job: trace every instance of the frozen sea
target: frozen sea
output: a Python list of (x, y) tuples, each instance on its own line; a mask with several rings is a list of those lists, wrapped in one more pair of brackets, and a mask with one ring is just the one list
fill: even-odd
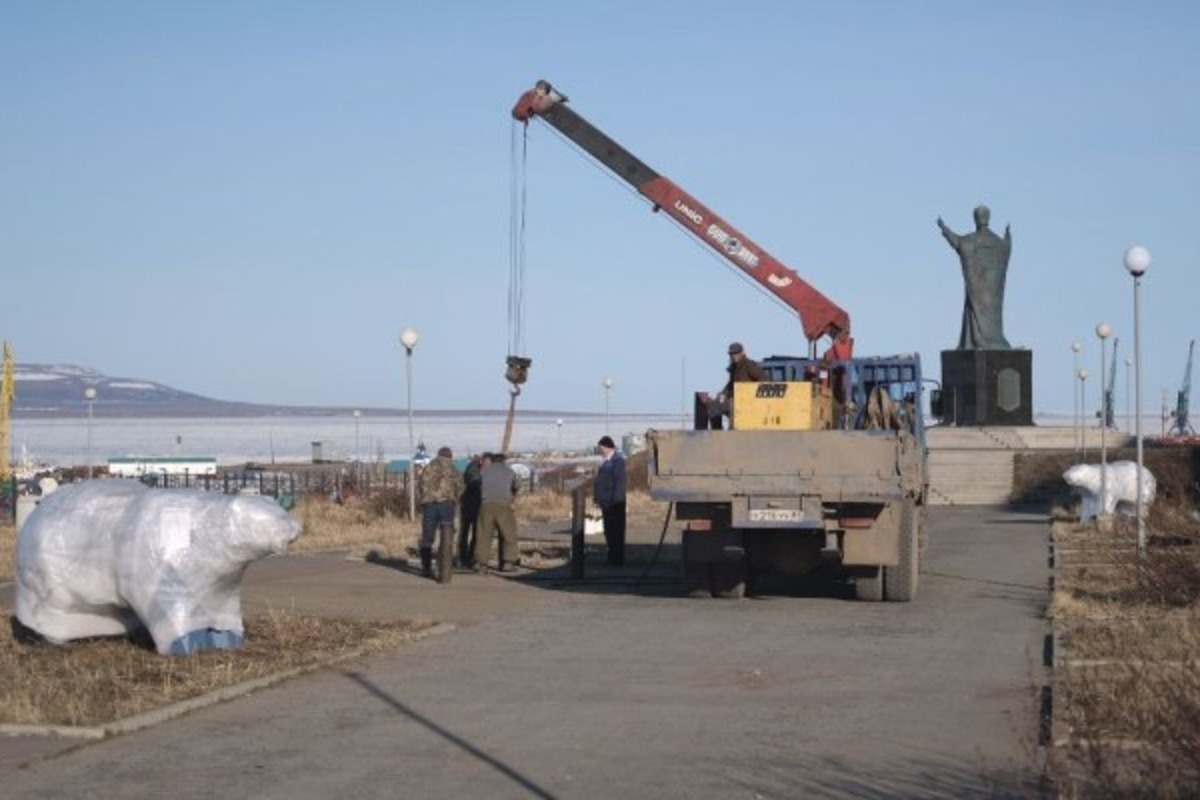
[[(108, 457), (214, 456), (220, 465), (311, 461), (315, 442), (321, 442), (320, 455), (327, 460), (388, 460), (407, 457), (411, 451), (407, 416), (363, 416), (356, 421), (352, 416), (283, 416), (220, 418), (106, 418), (96, 415), (90, 423), (90, 458), (88, 418), (12, 419), (12, 461), (63, 466), (107, 463)], [(681, 428), (681, 415), (609, 415), (564, 417), (519, 417), (515, 422), (510, 450), (519, 453), (589, 451), (606, 431), (619, 443), (625, 435), (640, 435), (652, 428)], [(414, 442), (423, 442), (431, 451), (445, 444), (461, 455), (499, 449), (503, 435), (504, 415), (449, 416), (415, 415), (412, 432)]]
[[(219, 465), (308, 462), (314, 457), (314, 442), (320, 442), (321, 458), (333, 461), (358, 459), (369, 461), (407, 458), (410, 452), (407, 416), (363, 416), (357, 422), (349, 415), (188, 418), (106, 418), (96, 414), (91, 423), (91, 458), (89, 458), (87, 417), (12, 419), (12, 461), (17, 464), (64, 466), (107, 463), (109, 457), (213, 456)], [(619, 443), (627, 435), (640, 435), (653, 428), (667, 429), (684, 427), (680, 413), (670, 414), (610, 415), (607, 422), (602, 414), (564, 416), (560, 426), (556, 417), (539, 415), (516, 418), (510, 450), (518, 453), (589, 452), (606, 431)], [(471, 415), (415, 415), (413, 422), (413, 442), (422, 442), (431, 450), (448, 444), (458, 456), (498, 449), (503, 435), (504, 414)], [(1142, 426), (1147, 436), (1159, 435), (1160, 419), (1146, 416)], [(1037, 425), (1071, 425), (1071, 418), (1038, 418)]]

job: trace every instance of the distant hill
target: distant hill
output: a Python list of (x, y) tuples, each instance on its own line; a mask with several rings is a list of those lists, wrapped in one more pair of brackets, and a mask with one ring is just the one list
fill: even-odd
[[(20, 418), (41, 417), (78, 417), (87, 413), (85, 391), (89, 386), (96, 389), (95, 411), (109, 417), (201, 417), (346, 415), (355, 410), (350, 407), (269, 405), (220, 400), (178, 390), (160, 383), (143, 379), (111, 377), (95, 370), (75, 365), (26, 363), (14, 365), (15, 391), (13, 415)], [(503, 410), (473, 410), (414, 411), (415, 417), (435, 413), (441, 416), (480, 416), (503, 415)], [(587, 416), (586, 412), (521, 410), (518, 415), (524, 417)], [(403, 414), (399, 409), (359, 407), (363, 414), (370, 416)]]
[(54, 364), (16, 364), (14, 368), (15, 387), (14, 416), (25, 417), (50, 416), (77, 416), (86, 411), (85, 389), (94, 387), (97, 394), (95, 406), (107, 416), (246, 416), (275, 413), (276, 407), (220, 400), (177, 390), (162, 384), (142, 379), (111, 377), (94, 370), (74, 365)]

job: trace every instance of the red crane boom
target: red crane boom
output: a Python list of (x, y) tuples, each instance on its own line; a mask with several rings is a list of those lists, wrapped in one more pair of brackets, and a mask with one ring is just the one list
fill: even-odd
[(668, 178), (657, 173), (566, 105), (568, 99), (543, 80), (519, 98), (511, 113), (516, 120), (526, 123), (535, 116), (541, 118), (634, 188), (651, 202), (655, 211), (664, 210), (684, 228), (767, 289), (798, 314), (806, 339), (813, 345), (825, 336), (832, 342), (824, 356), (831, 361), (851, 358), (853, 346), (848, 313), (733, 226)]

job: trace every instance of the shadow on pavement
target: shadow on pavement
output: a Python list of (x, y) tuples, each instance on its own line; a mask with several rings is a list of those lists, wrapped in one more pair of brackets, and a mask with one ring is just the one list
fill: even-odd
[[(576, 593), (597, 593), (668, 597), (684, 597), (686, 593), (682, 577), (682, 547), (678, 544), (664, 544), (661, 548), (653, 544), (627, 544), (624, 566), (609, 566), (606, 562), (606, 552), (603, 544), (589, 545), (586, 552), (583, 578), (574, 577), (573, 565), (569, 562), (553, 566), (524, 570), (514, 576), (499, 576), (515, 582), (546, 590)], [(770, 574), (755, 577), (755, 594), (748, 599), (767, 599), (773, 597), (817, 597), (839, 599), (854, 599), (854, 588), (847, 580), (832, 575), (814, 574), (799, 578)]]
[(964, 798), (1006, 798), (1026, 800), (1057, 797), (1049, 782), (1034, 765), (1024, 766), (1017, 764), (999, 767), (966, 764), (925, 755), (865, 769), (862, 763), (833, 757), (817, 757), (798, 754), (796, 760), (782, 767), (754, 765), (753, 774), (737, 781), (756, 797), (795, 796), (810, 798), (857, 798), (861, 800), (960, 800)]
[(488, 765), (530, 793), (534, 797), (553, 799), (554, 795), (505, 763), (490, 755), (466, 740), (434, 722), (383, 690), (362, 674), (357, 672), (342, 673), (350, 680), (358, 684), (365, 690), (394, 709), (399, 713)]
[[(686, 597), (682, 573), (682, 547), (680, 543), (650, 541), (626, 542), (624, 566), (611, 566), (606, 563), (607, 550), (602, 538), (590, 538), (586, 540), (583, 576), (578, 578), (572, 561), (570, 531), (541, 529), (521, 539), (522, 567), (514, 571), (502, 573), (492, 568), (485, 579), (507, 581), (520, 585), (555, 592), (663, 597)], [(853, 583), (834, 569), (819, 571), (803, 576), (791, 576), (774, 573), (757, 573), (754, 578), (754, 591), (746, 599), (755, 600), (778, 598), (814, 598), (856, 600)], [(384, 557), (371, 551), (364, 559), (366, 563), (417, 577), (421, 575), (419, 567), (412, 559)], [(471, 568), (456, 567), (450, 584), (478, 579)]]

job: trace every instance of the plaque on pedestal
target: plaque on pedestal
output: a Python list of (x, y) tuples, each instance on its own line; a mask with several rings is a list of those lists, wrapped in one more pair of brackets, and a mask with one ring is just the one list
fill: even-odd
[(995, 425), (1018, 426), (1033, 424), (1032, 390), (1032, 351), (1016, 349), (1000, 350), (942, 350), (942, 410), (941, 419), (943, 424), (962, 426), (984, 426)]

